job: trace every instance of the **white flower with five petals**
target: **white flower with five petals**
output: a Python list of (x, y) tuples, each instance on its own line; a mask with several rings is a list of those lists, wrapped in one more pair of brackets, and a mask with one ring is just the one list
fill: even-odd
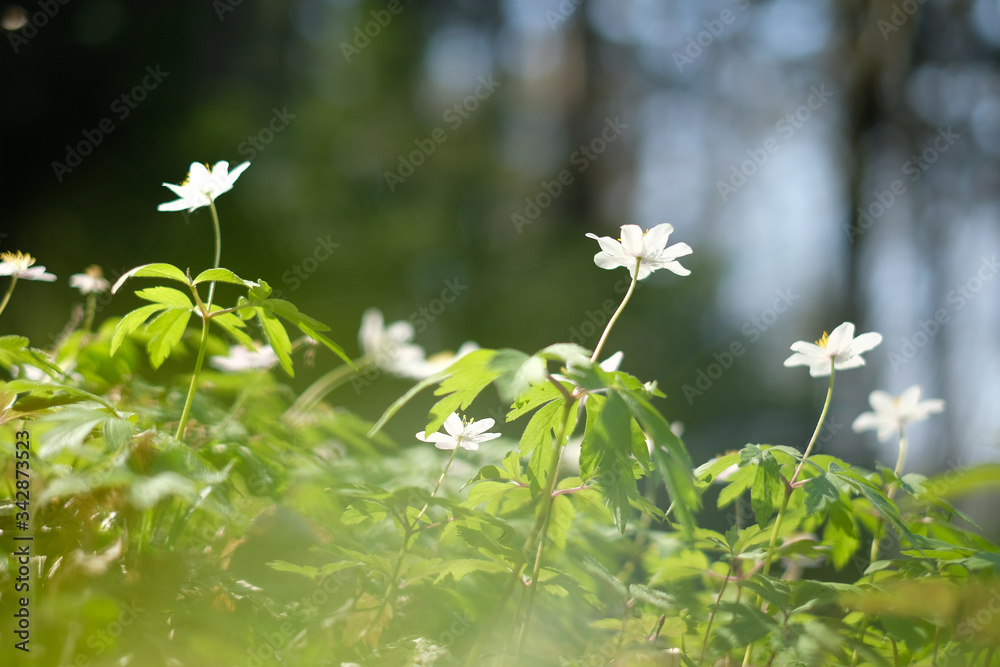
[(96, 265), (91, 265), (84, 273), (74, 274), (70, 276), (70, 286), (80, 290), (82, 294), (98, 294), (108, 291), (110, 284), (103, 276), (101, 268)]
[(250, 166), (250, 162), (244, 162), (237, 166), (230, 172), (228, 168), (230, 164), (226, 161), (219, 161), (210, 170), (208, 165), (195, 162), (190, 165), (188, 176), (181, 185), (162, 183), (177, 195), (179, 199), (158, 205), (157, 210), (162, 211), (178, 211), (186, 209), (190, 212), (200, 207), (207, 206), (220, 195), (232, 189), (234, 183), (246, 168)]
[(36, 260), (29, 254), (25, 254), (18, 252), (0, 252), (0, 276), (10, 276), (20, 279), (51, 282), (56, 280), (56, 276), (47, 272), (45, 266), (34, 266)]
[(882, 340), (881, 334), (874, 332), (865, 333), (854, 338), (855, 324), (845, 321), (830, 333), (814, 343), (799, 341), (792, 344), (791, 348), (795, 353), (785, 360), (784, 366), (788, 367), (805, 365), (810, 367), (810, 376), (815, 377), (830, 376), (832, 368), (839, 371), (864, 366), (866, 361), (860, 355), (877, 346)]
[(446, 450), (452, 450), (460, 447), (469, 450), (477, 450), (480, 442), (488, 441), (500, 437), (500, 434), (487, 432), (494, 424), (494, 420), (490, 418), (477, 421), (471, 420), (467, 422), (459, 417), (457, 413), (452, 413), (444, 422), (443, 426), (446, 433), (432, 433), (428, 435), (423, 430), (415, 435), (419, 440), (432, 443), (439, 449)]
[(913, 385), (897, 397), (880, 390), (873, 391), (868, 398), (873, 411), (863, 413), (856, 418), (852, 425), (854, 431), (876, 430), (879, 442), (885, 442), (895, 434), (900, 433), (906, 424), (925, 420), (930, 414), (939, 413), (944, 410), (945, 402), (940, 399), (920, 400), (921, 390), (920, 385)]
[[(617, 241), (609, 237), (599, 237), (591, 233), (586, 234), (587, 238), (597, 239), (603, 251), (595, 255), (594, 261), (599, 267), (610, 270), (620, 267), (628, 268), (631, 276), (637, 280), (642, 280), (656, 270), (665, 268), (678, 275), (685, 276), (691, 273), (676, 260), (680, 257), (692, 254), (692, 249), (685, 242), (666, 247), (670, 235), (674, 230), (673, 226), (667, 223), (663, 223), (649, 230), (644, 234), (639, 226), (630, 224), (621, 226), (621, 238)], [(638, 261), (638, 276), (635, 275)]]

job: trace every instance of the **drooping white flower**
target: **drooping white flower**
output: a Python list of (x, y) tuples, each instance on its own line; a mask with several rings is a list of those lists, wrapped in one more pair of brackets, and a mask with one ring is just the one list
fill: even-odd
[(229, 172), (229, 163), (225, 161), (219, 161), (210, 170), (207, 164), (193, 162), (190, 166), (188, 175), (182, 184), (178, 185), (163, 182), (163, 185), (175, 193), (180, 199), (158, 205), (157, 210), (162, 211), (179, 211), (187, 208), (189, 212), (201, 207), (207, 206), (220, 195), (232, 189), (234, 183), (245, 169), (251, 165), (248, 161), (242, 163)]
[(230, 372), (237, 372), (249, 370), (267, 369), (278, 363), (278, 358), (271, 345), (264, 345), (254, 352), (241, 345), (233, 345), (227, 356), (212, 356), (209, 360), (210, 365), (219, 370)]
[(920, 385), (913, 385), (897, 397), (880, 390), (873, 391), (868, 398), (873, 411), (863, 413), (856, 418), (852, 425), (853, 431), (877, 430), (877, 436), (880, 442), (885, 442), (895, 434), (899, 433), (906, 424), (925, 420), (930, 414), (939, 413), (944, 410), (945, 402), (940, 399), (919, 400), (922, 392)]
[(47, 272), (44, 266), (34, 266), (36, 260), (29, 254), (18, 252), (0, 252), (0, 276), (11, 276), (19, 279), (51, 282), (56, 280), (56, 275)]
[(824, 333), (823, 337), (815, 343), (800, 341), (793, 343), (790, 349), (796, 352), (783, 362), (785, 367), (806, 365), (810, 367), (810, 375), (814, 377), (829, 376), (831, 372), (831, 365), (838, 371), (864, 366), (866, 361), (860, 355), (877, 346), (882, 340), (881, 334), (874, 332), (865, 333), (855, 338), (854, 334), (855, 326), (852, 322), (844, 322), (828, 335)]
[(585, 235), (597, 240), (603, 251), (595, 255), (594, 262), (603, 269), (628, 268), (632, 277), (636, 277), (636, 261), (640, 260), (637, 280), (642, 280), (656, 270), (665, 268), (678, 275), (686, 276), (691, 273), (676, 260), (680, 257), (692, 254), (692, 249), (685, 242), (666, 247), (670, 235), (674, 230), (673, 226), (665, 222), (643, 233), (639, 226), (631, 224), (621, 226), (621, 238), (617, 241), (609, 237), (599, 237), (591, 233)]
[(87, 268), (85, 273), (72, 274), (69, 282), (71, 287), (79, 289), (83, 295), (103, 293), (109, 289), (110, 284), (107, 280), (103, 278), (103, 273), (100, 267), (96, 265), (92, 265)]
[(419, 440), (432, 443), (439, 449), (450, 450), (460, 447), (469, 450), (477, 450), (480, 442), (488, 441), (500, 437), (500, 434), (487, 432), (494, 424), (494, 420), (490, 418), (477, 421), (470, 420), (466, 422), (456, 413), (452, 413), (445, 421), (443, 425), (446, 434), (440, 432), (428, 434), (422, 431), (415, 435)]

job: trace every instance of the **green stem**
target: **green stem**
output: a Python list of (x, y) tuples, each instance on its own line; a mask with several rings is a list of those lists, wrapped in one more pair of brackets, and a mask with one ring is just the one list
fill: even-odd
[(404, 535), (402, 544), (388, 584), (383, 599), (364, 634), (365, 637), (374, 629), (386, 608), (390, 604), (398, 588), (399, 575), (413, 535), (419, 531), (417, 525), (429, 506), (431, 501), (436, 495), (455, 458), (456, 453), (460, 447), (461, 438), (456, 445), (427, 502), (411, 522), (406, 519), (405, 512), (403, 517), (404, 527)]
[(86, 296), (86, 307), (84, 320), (81, 328), (85, 331), (90, 331), (92, 326), (96, 310), (96, 302), (97, 294), (92, 292)]
[(736, 560), (736, 555), (731, 553), (732, 559), (730, 562), (729, 570), (724, 580), (717, 597), (708, 621), (702, 648), (699, 660), (699, 664), (703, 665), (713, 623), (721, 603), (722, 598), (731, 577), (734, 573), (734, 564)]
[(209, 334), (209, 319), (207, 311), (202, 311), (202, 317), (203, 325), (198, 354), (190, 385), (176, 434), (174, 439), (182, 440), (184, 435), (195, 393), (199, 376), (203, 363), (207, 347)]
[[(906, 459), (908, 444), (903, 431), (902, 426), (900, 426), (899, 433), (899, 449), (894, 474), (897, 479), (900, 477)], [(881, 530), (884, 524), (882, 517), (878, 514), (872, 545), (870, 552), (870, 563), (874, 563), (878, 559), (879, 551), (879, 543)], [(892, 500), (897, 487), (893, 486), (886, 491), (888, 500)], [(874, 573), (872, 573), (872, 579), (874, 582)]]
[[(214, 199), (210, 199), (209, 205), (213, 221), (215, 241), (215, 252), (213, 268), (219, 268), (221, 263), (221, 229), (216, 207), (214, 203)], [(210, 313), (213, 300), (216, 284), (213, 280), (210, 284), (207, 302), (208, 310)]]
[[(786, 488), (770, 537), (767, 552), (762, 571), (763, 576), (767, 576), (774, 558), (777, 540), (788, 503), (795, 486), (796, 481), (818, 437), (828, 412), (831, 401), (834, 384), (835, 370), (834, 363), (831, 358), (830, 380), (827, 394), (819, 420), (802, 458)], [(743, 667), (749, 665), (753, 649), (753, 644), (748, 644), (744, 658)], [(762, 599), (758, 594), (756, 604), (761, 605)]]
[(827, 394), (821, 414), (815, 430), (804, 454), (789, 483), (790, 486), (794, 486), (799, 474), (807, 459), (817, 439), (823, 425), (830, 406), (834, 384), (835, 370), (832, 359), (829, 385)]
[(3, 299), (0, 303), (0, 315), (4, 311), (9, 301), (14, 289), (15, 285), (17, 281), (17, 275), (12, 275), (10, 284), (8, 290)]
[(641, 263), (641, 258), (637, 258), (635, 268), (633, 272), (632, 281), (622, 302), (608, 323), (595, 349), (591, 358), (591, 363), (595, 363), (608, 336), (610, 331), (628, 302), (633, 292), (636, 285), (639, 267)]
[(569, 417), (576, 402), (567, 398), (564, 412), (559, 431), (556, 436), (554, 464), (551, 478), (543, 502), (541, 528), (539, 533), (537, 549), (531, 579), (527, 593), (524, 613), (515, 648), (515, 661), (518, 659), (530, 620), (535, 595), (537, 588), (543, 553), (555, 498), (554, 493), (557, 483), (559, 470)]

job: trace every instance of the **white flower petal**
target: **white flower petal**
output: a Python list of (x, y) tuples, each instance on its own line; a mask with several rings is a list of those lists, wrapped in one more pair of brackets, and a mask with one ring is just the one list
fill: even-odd
[(852, 341), (855, 328), (854, 324), (850, 322), (844, 322), (832, 331), (829, 335), (826, 349), (832, 354), (838, 354), (848, 349)]
[(666, 245), (670, 235), (674, 230), (673, 226), (668, 223), (663, 223), (654, 227), (645, 234), (645, 245), (647, 250), (662, 250)]
[(641, 229), (638, 225), (631, 224), (621, 225), (621, 245), (625, 254), (634, 258), (643, 257), (645, 254), (645, 249), (643, 233)]

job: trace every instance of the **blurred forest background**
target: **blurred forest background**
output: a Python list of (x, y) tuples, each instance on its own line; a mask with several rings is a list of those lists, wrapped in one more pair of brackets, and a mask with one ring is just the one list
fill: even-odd
[[(0, 3), (0, 189), (0, 249), (28, 251), (60, 278), (55, 285), (20, 282), (0, 332), (24, 334), (45, 348), (64, 326), (79, 296), (66, 281), (95, 262), (113, 279), (132, 266), (161, 260), (198, 271), (212, 264), (210, 213), (159, 213), (155, 205), (175, 198), (161, 182), (181, 183), (191, 160), (253, 164), (220, 202), (224, 266), (249, 279), (263, 278), (301, 308), (333, 327), (332, 337), (354, 354), (361, 312), (374, 305), (391, 321), (411, 319), (430, 354), (465, 342), (532, 351), (561, 340), (595, 346), (608, 299), (618, 303), (625, 271), (605, 272), (591, 262), (599, 247), (585, 233), (616, 236), (620, 224), (674, 224), (672, 241), (691, 244), (687, 279), (661, 271), (642, 283), (604, 350), (625, 350), (623, 369), (661, 384), (667, 416), (682, 423), (696, 463), (749, 442), (805, 446), (820, 409), (827, 383), (781, 365), (795, 340), (814, 340), (846, 319), (886, 336), (863, 370), (841, 374), (821, 448), (862, 464), (895, 461), (896, 445), (849, 429), (874, 388), (897, 393), (918, 382), (927, 397), (947, 400), (947, 412), (913, 428), (909, 470), (927, 473), (1000, 458), (1000, 286), (995, 259), (1000, 246), (1000, 3), (996, 0), (574, 0), (180, 1), (50, 0), (39, 3)], [(373, 420), (408, 384), (385, 376), (362, 388), (345, 387), (330, 398)], [(430, 396), (391, 427), (404, 444), (418, 428)], [(322, 353), (291, 382), (300, 390), (337, 361)], [(123, 315), (138, 302), (125, 292), (103, 303), (99, 318)], [(434, 306), (444, 289), (455, 293), (453, 304)]]

